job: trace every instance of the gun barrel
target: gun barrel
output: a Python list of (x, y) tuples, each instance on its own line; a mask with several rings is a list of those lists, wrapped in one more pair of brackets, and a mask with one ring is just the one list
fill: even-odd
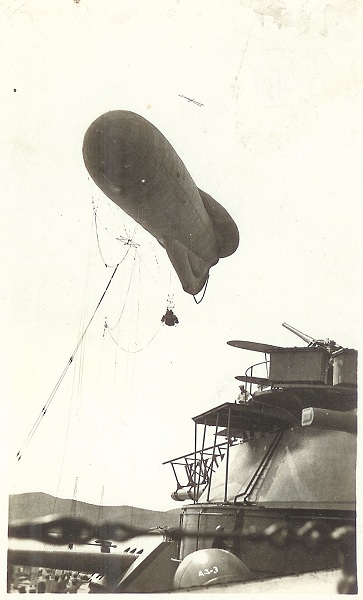
[(283, 321), (282, 326), (283, 326), (302, 339), (309, 344), (315, 342), (316, 340), (310, 336), (306, 335), (290, 325), (284, 322)]

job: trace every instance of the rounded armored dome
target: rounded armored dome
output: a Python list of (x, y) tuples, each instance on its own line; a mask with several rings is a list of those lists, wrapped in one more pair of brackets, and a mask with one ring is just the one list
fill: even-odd
[(174, 589), (188, 588), (191, 587), (245, 580), (249, 578), (250, 572), (248, 568), (242, 561), (229, 551), (221, 549), (210, 548), (196, 551), (186, 556), (177, 569), (174, 578)]

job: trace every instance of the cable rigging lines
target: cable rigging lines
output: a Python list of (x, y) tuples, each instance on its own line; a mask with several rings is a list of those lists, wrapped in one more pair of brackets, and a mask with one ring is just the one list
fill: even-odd
[[(140, 287), (139, 288), (138, 297), (136, 302), (131, 302), (131, 317), (129, 321), (129, 339), (131, 334), (131, 323), (133, 316), (136, 320), (136, 329), (138, 332), (140, 313), (140, 296), (141, 282), (140, 265), (142, 259), (138, 252), (139, 244), (133, 241), (134, 231), (133, 235), (119, 236), (113, 238), (127, 246), (126, 251), (120, 261), (111, 266), (105, 261), (100, 242), (98, 227), (98, 221), (99, 219), (93, 198), (92, 198), (93, 214), (93, 221), (95, 230), (97, 245), (101, 258), (105, 266), (113, 269), (111, 276), (87, 324), (83, 330), (73, 351), (62, 371), (47, 400), (41, 410), (23, 443), (16, 455), (17, 460), (20, 461), (26, 449), (46, 414), (55, 396), (76, 356), (79, 349), (107, 293), (119, 267), (124, 262), (131, 251), (134, 253), (134, 260), (126, 289), (126, 293), (120, 315), (115, 325), (111, 327), (107, 324), (107, 318), (104, 323), (103, 338), (106, 332), (117, 347), (130, 354), (135, 354), (140, 352), (150, 345), (160, 330), (160, 325), (148, 340), (141, 348), (129, 349), (121, 345), (113, 332), (118, 326), (124, 314), (126, 303), (130, 296), (131, 286), (134, 275), (136, 259), (138, 259)], [(80, 367), (79, 380), (81, 380), (83, 368), (83, 358)], [(66, 438), (68, 435), (70, 414), (69, 412)], [(112, 235), (105, 226), (105, 229), (111, 237)], [(62, 467), (63, 469), (64, 456), (63, 454)]]
[(103, 293), (88, 323), (76, 345), (61, 374), (45, 404), (29, 432), (22, 446), (16, 455), (18, 462), (22, 457), (24, 452), (34, 435), (51, 404), (68, 370), (72, 363), (81, 344), (108, 290), (120, 264), (120, 263), (116, 265)]
[[(111, 238), (127, 247), (127, 252), (132, 251), (133, 257), (133, 263), (126, 280), (126, 272), (123, 277), (127, 282), (127, 288), (123, 287), (124, 294), (123, 301), (120, 313), (115, 323), (111, 325), (106, 318), (104, 323), (103, 336), (108, 335), (116, 346), (126, 353), (135, 354), (140, 352), (150, 345), (160, 330), (160, 326), (139, 349), (135, 342), (135, 348), (131, 349), (131, 337), (136, 338), (139, 332), (140, 315), (141, 311), (140, 306), (141, 297), (145, 287), (141, 282), (141, 266), (146, 269), (153, 280), (153, 276), (143, 258), (147, 253), (140, 254), (139, 250), (140, 244), (134, 241), (137, 224), (132, 234), (126, 230), (125, 224), (122, 224), (126, 235), (117, 234), (113, 235), (108, 227), (105, 226), (100, 218), (98, 209), (92, 196), (92, 205), (94, 217), (97, 245), (101, 259), (106, 267), (109, 266), (105, 257), (105, 253), (101, 243), (101, 237), (99, 227), (100, 224)], [(126, 308), (127, 304), (129, 308), (128, 321), (129, 329), (128, 334), (129, 340), (127, 344), (120, 342), (116, 331), (123, 317), (126, 317)], [(119, 215), (119, 211), (115, 212), (108, 202), (106, 207), (113, 212), (114, 216), (112, 222), (117, 224), (118, 230), (120, 221)], [(138, 276), (139, 286), (137, 291), (136, 289), (135, 270), (137, 264), (138, 266)], [(153, 253), (159, 272), (160, 268), (156, 255), (153, 250)], [(135, 329), (133, 337), (131, 330), (133, 324)], [(126, 333), (125, 328), (122, 333)]]

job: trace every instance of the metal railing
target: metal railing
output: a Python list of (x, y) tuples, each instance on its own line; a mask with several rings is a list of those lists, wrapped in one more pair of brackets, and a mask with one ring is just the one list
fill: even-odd
[(210, 483), (212, 475), (218, 468), (226, 453), (228, 445), (236, 443), (238, 441), (225, 440), (224, 442), (193, 452), (187, 454), (164, 462), (163, 464), (170, 464), (173, 470), (177, 485), (176, 493), (180, 490), (188, 490), (192, 498), (194, 491), (198, 497)]

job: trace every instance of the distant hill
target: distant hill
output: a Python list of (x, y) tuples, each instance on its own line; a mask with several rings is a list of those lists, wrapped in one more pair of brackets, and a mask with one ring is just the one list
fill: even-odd
[[(21, 519), (32, 519), (51, 514), (60, 514), (64, 516), (70, 516), (71, 512), (72, 500), (57, 498), (47, 494), (39, 492), (22, 493), (9, 496), (9, 521)], [(118, 521), (122, 522), (126, 525), (145, 528), (160, 526), (165, 526), (178, 527), (180, 511), (178, 508), (164, 512), (128, 506), (102, 506), (102, 519), (109, 521)], [(75, 507), (75, 516), (79, 517), (96, 524), (100, 511), (100, 506), (82, 502), (76, 500)]]

